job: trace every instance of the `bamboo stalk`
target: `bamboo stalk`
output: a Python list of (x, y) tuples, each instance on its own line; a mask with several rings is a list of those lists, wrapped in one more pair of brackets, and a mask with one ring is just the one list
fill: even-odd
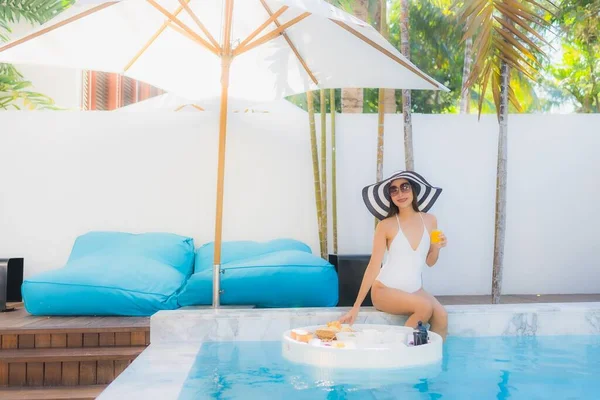
[(326, 144), (327, 140), (326, 117), (326, 98), (325, 89), (320, 89), (320, 106), (321, 128), (321, 184), (322, 214), (322, 225), (324, 242), (325, 256), (328, 254), (328, 218), (327, 179), (327, 149)]
[(318, 231), (320, 247), (320, 253), (323, 258), (324, 252), (324, 245), (322, 225), (321, 194), (321, 189), (319, 169), (315, 122), (314, 115), (314, 108), (313, 91), (306, 91), (307, 100), (307, 104), (309, 120), (311, 151), (313, 166), (313, 170), (316, 206), (317, 213)]
[[(377, 149), (377, 154), (376, 177), (376, 182), (383, 180), (383, 169), (384, 147), (384, 133), (385, 99), (385, 92), (381, 87), (378, 92), (378, 126)], [(376, 217), (375, 220), (375, 228), (379, 221)]]
[(332, 219), (333, 249), (333, 253), (337, 255), (338, 253), (337, 221), (337, 193), (336, 160), (336, 146), (335, 123), (336, 116), (335, 89), (329, 89), (330, 96), (331, 140), (331, 147), (332, 165), (331, 169), (332, 173)]

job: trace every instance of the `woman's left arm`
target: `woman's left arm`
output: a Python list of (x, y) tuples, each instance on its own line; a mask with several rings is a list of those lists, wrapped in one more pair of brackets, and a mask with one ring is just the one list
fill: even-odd
[[(429, 267), (432, 267), (437, 262), (439, 255), (440, 249), (447, 245), (447, 240), (444, 234), (442, 232), (440, 235), (440, 241), (436, 243), (431, 243), (429, 251), (426, 258), (426, 262)], [(437, 220), (434, 215), (430, 214), (430, 218), (432, 222), (430, 232), (437, 229)]]

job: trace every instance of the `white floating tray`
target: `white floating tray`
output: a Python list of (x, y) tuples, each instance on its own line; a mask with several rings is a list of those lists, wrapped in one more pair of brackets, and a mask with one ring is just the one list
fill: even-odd
[[(356, 332), (343, 332), (337, 334), (338, 340), (327, 343), (322, 342), (314, 336), (313, 340), (308, 343), (297, 341), (291, 337), (292, 329), (284, 332), (282, 342), (282, 355), (291, 362), (321, 367), (355, 369), (366, 369), (379, 368), (383, 369), (408, 367), (432, 364), (440, 361), (443, 356), (443, 342), (441, 336), (433, 332), (428, 331), (429, 340), (427, 344), (416, 346), (408, 346), (407, 343), (413, 338), (413, 329), (409, 327), (371, 324), (356, 324), (351, 327)], [(324, 325), (296, 328), (314, 333), (318, 329), (322, 329)], [(345, 344), (342, 348), (335, 347), (336, 341)]]

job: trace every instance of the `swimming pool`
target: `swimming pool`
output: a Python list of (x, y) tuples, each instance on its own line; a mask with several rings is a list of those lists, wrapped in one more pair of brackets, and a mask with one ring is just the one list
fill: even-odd
[(281, 356), (281, 341), (221, 342), (209, 342), (202, 344), (179, 394), (179, 400), (201, 399), (373, 399), (600, 399), (600, 335), (571, 335), (566, 336), (476, 337), (449, 337), (444, 347), (444, 358), (442, 363), (424, 368), (380, 371), (329, 371), (292, 364)]

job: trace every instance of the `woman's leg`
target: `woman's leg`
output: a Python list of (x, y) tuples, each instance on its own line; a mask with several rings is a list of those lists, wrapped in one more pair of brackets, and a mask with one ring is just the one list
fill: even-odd
[(448, 325), (448, 315), (446, 310), (436, 298), (432, 295), (427, 292), (423, 289), (421, 289), (414, 294), (426, 299), (431, 302), (433, 310), (432, 316), (430, 320), (430, 330), (438, 334), (445, 340), (447, 335)]
[(373, 304), (377, 310), (391, 314), (400, 315), (410, 315), (404, 326), (416, 327), (419, 320), (426, 324), (433, 315), (433, 305), (430, 299), (420, 295), (410, 293), (397, 289), (387, 287), (376, 280), (371, 289), (371, 297)]

